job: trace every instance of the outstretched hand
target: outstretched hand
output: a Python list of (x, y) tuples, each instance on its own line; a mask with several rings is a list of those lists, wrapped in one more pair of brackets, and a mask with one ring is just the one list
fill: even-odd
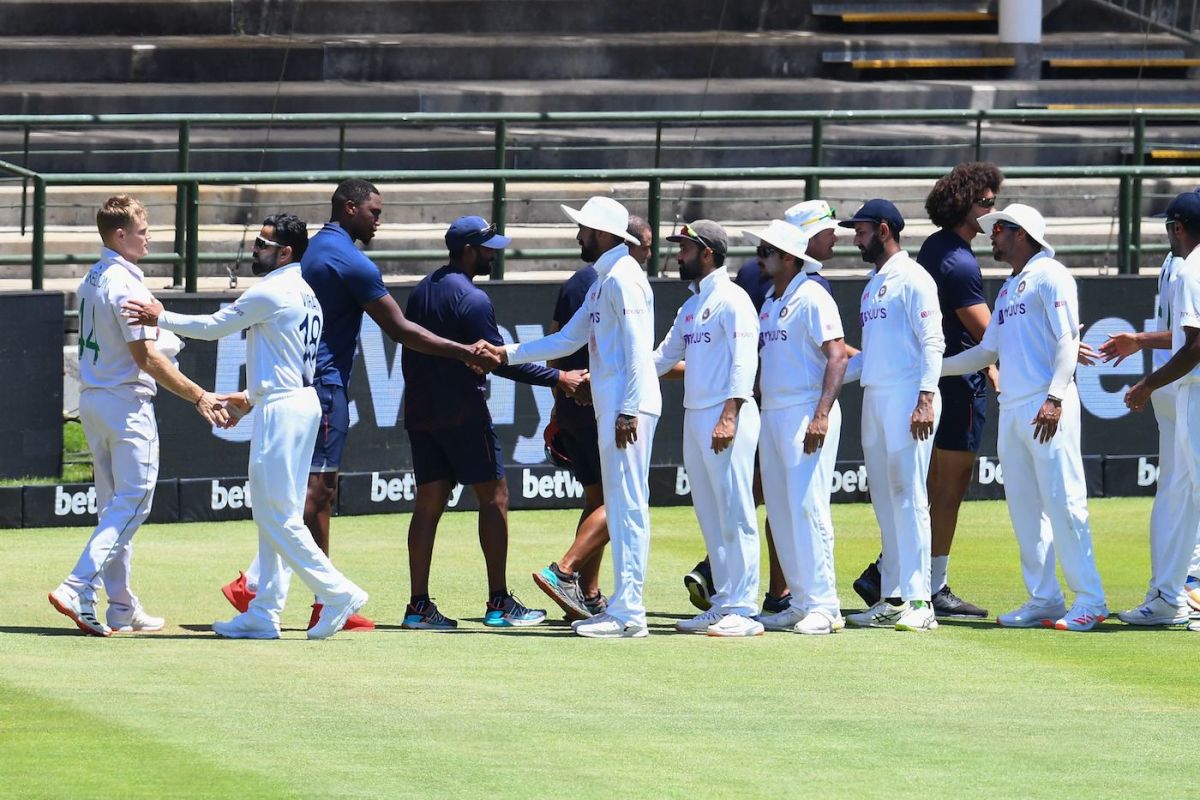
[(216, 395), (218, 401), (222, 403), (229, 417), (228, 422), (220, 427), (233, 428), (252, 408), (246, 392), (241, 392)]

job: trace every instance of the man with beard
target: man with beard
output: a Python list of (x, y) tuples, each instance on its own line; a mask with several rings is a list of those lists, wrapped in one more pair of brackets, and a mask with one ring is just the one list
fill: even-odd
[[(1012, 266), (1012, 273), (998, 293), (996, 307), (982, 343), (944, 361), (943, 374), (963, 374), (980, 370), (1000, 358), (1004, 365), (998, 436), (998, 455), (1004, 470), (1006, 501), (1020, 552), (1023, 577), (1029, 597), (1020, 608), (996, 617), (1001, 627), (1049, 627), (1073, 631), (1090, 631), (1108, 615), (1103, 587), (1095, 565), (1080, 444), (1081, 405), (1074, 377), (1079, 351), (1079, 314), (1076, 282), (1064, 265), (1054, 260), (1054, 250), (1046, 240), (1044, 219), (1032, 206), (1014, 204), (980, 218), (981, 224), (991, 227), (994, 259)], [(1056, 553), (1066, 581), (1077, 597), (1068, 611), (1055, 571)], [(1177, 589), (1182, 591), (1182, 574)]]
[[(562, 558), (532, 575), (534, 583), (563, 609), (569, 620), (587, 619), (606, 610), (607, 602), (599, 587), (599, 572), (604, 549), (609, 539), (601, 476), (600, 457), (595, 416), (584, 396), (591, 397), (585, 383), (575, 399), (557, 391), (552, 421), (546, 428), (547, 447), (558, 448), (569, 461), (572, 472), (583, 488), (585, 502), (572, 544)], [(584, 303), (588, 291), (596, 279), (596, 271), (590, 263), (575, 272), (561, 288), (555, 307), (551, 332), (561, 329)], [(626, 232), (642, 244), (629, 246), (630, 254), (643, 268), (649, 258), (652, 235), (650, 226), (643, 218), (631, 215)], [(566, 357), (553, 361), (550, 365), (563, 369), (587, 369), (589, 365), (588, 349), (583, 347)]]
[(709, 609), (676, 625), (678, 631), (724, 637), (760, 636), (764, 627), (756, 620), (760, 551), (753, 488), (754, 465), (760, 422), (753, 394), (757, 364), (758, 319), (750, 297), (732, 282), (724, 265), (727, 249), (727, 232), (714, 221), (700, 220), (684, 225), (677, 235), (666, 237), (680, 246), (677, 260), (681, 280), (688, 281), (693, 294), (679, 309), (673, 325), (655, 352), (655, 367), (660, 376), (685, 360), (683, 456), (692, 490), (693, 504), (709, 555), (714, 589)]
[[(989, 162), (962, 163), (936, 183), (924, 202), (927, 213), (939, 230), (925, 240), (915, 258), (937, 282), (947, 358), (979, 343), (991, 316), (984, 296), (981, 269), (969, 243), (982, 231), (978, 219), (994, 207), (997, 193), (1004, 179), (1000, 170)], [(956, 596), (947, 583), (949, 559), (962, 501), (966, 494), (981, 445), (986, 416), (985, 371), (962, 376), (946, 376), (939, 383), (943, 411), (935, 435), (928, 480), (932, 536), (931, 555), (931, 584), (933, 609), (939, 617), (985, 618), (988, 611)], [(870, 605), (879, 601), (879, 565), (873, 562), (854, 583), (855, 590)]]
[(538, 340), (493, 349), (504, 361), (519, 363), (563, 357), (588, 344), (593, 406), (597, 422), (603, 489), (611, 539), (615, 586), (606, 613), (572, 623), (574, 633), (587, 638), (642, 638), (648, 636), (643, 590), (649, 547), (650, 526), (648, 482), (652, 439), (661, 409), (661, 394), (653, 362), (653, 295), (641, 267), (629, 254), (628, 244), (638, 245), (638, 241), (627, 233), (629, 214), (619, 202), (605, 196), (594, 196), (579, 211), (562, 205), (563, 212), (580, 227), (577, 236), (583, 261), (594, 261), (597, 277), (581, 307), (561, 330)]
[[(379, 269), (354, 243), (370, 244), (380, 224), (383, 202), (377, 187), (362, 179), (348, 179), (338, 185), (331, 199), (331, 219), (312, 237), (301, 264), (302, 275), (321, 303), (324, 321), (317, 350), (317, 367), (313, 385), (321, 403), (322, 415), (308, 480), (304, 519), (318, 547), (328, 555), (330, 522), (350, 420), (349, 407), (349, 381), (364, 312), (394, 341), (419, 352), (461, 361), (487, 371), (499, 364), (494, 356), (436, 336), (409, 321), (386, 289)], [(231, 605), (244, 612), (257, 591), (259, 564), (256, 558), (247, 571), (221, 589)], [(373, 621), (354, 613), (346, 623), (346, 630), (373, 630)], [(322, 609), (314, 603), (309, 626), (316, 622)]]
[(246, 329), (247, 389), (221, 398), (239, 414), (255, 413), (249, 460), (249, 483), (254, 500), (253, 515), (259, 531), (260, 588), (247, 611), (211, 627), (221, 637), (245, 639), (278, 639), (281, 619), (293, 569), (316, 596), (323, 609), (307, 634), (310, 639), (326, 639), (342, 629), (350, 615), (366, 603), (368, 594), (346, 578), (318, 548), (302, 519), (308, 468), (321, 411), (312, 385), (322, 321), (321, 306), (302, 276), (299, 263), (309, 242), (305, 223), (293, 214), (278, 214), (267, 218), (255, 242), (253, 272), (263, 278), (229, 305), (210, 315), (186, 315), (163, 311), (161, 303), (130, 300), (124, 306), (133, 324), (156, 325), (188, 337), (212, 341)]
[(933, 434), (940, 411), (938, 388), (944, 344), (936, 285), (928, 273), (901, 249), (898, 238), (905, 220), (890, 201), (873, 198), (840, 226), (854, 228), (854, 243), (865, 261), (876, 267), (861, 297), (862, 351), (854, 360), (846, 379), (860, 371), (863, 388), (862, 443), (873, 505), (881, 533), (882, 553), (880, 559), (882, 598), (867, 611), (847, 617), (848, 622), (863, 627), (893, 627), (898, 630), (925, 631), (937, 628), (929, 584), (930, 523), (926, 485)]
[[(417, 492), (408, 535), (411, 595), (403, 623), (403, 628), (441, 630), (457, 627), (457, 621), (445, 617), (430, 598), (428, 584), (436, 529), (455, 484), (471, 487), (479, 502), (478, 535), (486, 566), (489, 589), (483, 624), (495, 627), (519, 627), (540, 624), (546, 612), (526, 608), (509, 592), (506, 581), (508, 489), (501, 462), (499, 444), (486, 401), (486, 379), (467, 365), (405, 349), (401, 359), (406, 388), (404, 420), (410, 438)], [(433, 333), (463, 343), (485, 341), (494, 346), (503, 345), (489, 296), (473, 284), (473, 278), (489, 274), (497, 251), (511, 242), (479, 216), (463, 216), (452, 222), (445, 236), (450, 261), (418, 283), (408, 300), (407, 317)], [(569, 372), (530, 364), (497, 368), (497, 375), (530, 384), (554, 387), (570, 396), (586, 378), (586, 371)]]

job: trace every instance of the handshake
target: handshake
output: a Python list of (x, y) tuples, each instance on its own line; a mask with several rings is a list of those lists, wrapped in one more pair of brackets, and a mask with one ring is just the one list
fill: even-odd
[[(507, 363), (507, 354), (504, 348), (481, 339), (469, 347), (469, 356), (464, 359), (468, 365), (479, 374), (485, 374)], [(588, 370), (560, 370), (558, 382), (555, 388), (566, 396), (572, 398), (580, 405), (586, 406), (591, 404), (590, 376)]]
[(245, 414), (249, 413), (252, 407), (245, 391), (233, 393), (217, 393), (204, 391), (194, 404), (197, 411), (209, 424), (215, 427), (226, 429), (234, 427)]

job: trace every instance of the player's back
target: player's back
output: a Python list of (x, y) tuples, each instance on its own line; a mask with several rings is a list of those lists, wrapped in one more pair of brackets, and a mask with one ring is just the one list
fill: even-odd
[(287, 265), (273, 271), (243, 295), (237, 302), (247, 304), (260, 303), (267, 307), (261, 322), (252, 325), (247, 332), (247, 386), (252, 402), (273, 391), (292, 390), (312, 385), (316, 368), (317, 350), (323, 326), (322, 308), (313, 291), (302, 277), (299, 265)]
[(105, 247), (100, 259), (83, 278), (77, 291), (80, 324), (79, 341), (80, 379), (83, 389), (129, 390), (142, 395), (154, 395), (157, 389), (154, 380), (138, 367), (128, 347), (130, 341), (157, 338), (157, 328), (131, 327), (121, 313), (121, 304), (124, 300), (133, 299), (149, 302), (152, 296), (144, 286), (141, 269)]

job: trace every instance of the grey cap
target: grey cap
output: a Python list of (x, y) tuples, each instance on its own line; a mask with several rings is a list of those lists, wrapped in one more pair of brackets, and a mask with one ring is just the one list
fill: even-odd
[(699, 245), (703, 248), (708, 248), (722, 255), (728, 254), (728, 237), (724, 228), (714, 221), (701, 219), (684, 225), (677, 234), (666, 237), (668, 241), (676, 242), (689, 241)]

